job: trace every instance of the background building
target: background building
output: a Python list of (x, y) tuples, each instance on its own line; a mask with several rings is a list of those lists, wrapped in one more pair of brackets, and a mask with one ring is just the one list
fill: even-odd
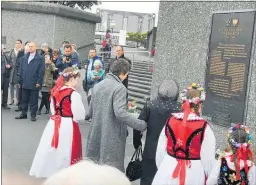
[(107, 28), (113, 32), (119, 32), (120, 30), (124, 30), (127, 32), (146, 32), (150, 30), (154, 27), (155, 23), (155, 14), (153, 13), (151, 14), (145, 13), (130, 12), (122, 11), (110, 10), (102, 9), (97, 9), (97, 14), (102, 18), (101, 23), (98, 23), (96, 27), (96, 31), (101, 32), (106, 32)]

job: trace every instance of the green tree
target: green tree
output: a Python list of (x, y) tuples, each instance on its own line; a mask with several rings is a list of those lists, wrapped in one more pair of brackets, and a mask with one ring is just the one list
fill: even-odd
[(129, 41), (133, 41), (137, 43), (137, 48), (139, 43), (144, 44), (145, 42), (146, 37), (147, 39), (147, 33), (132, 32), (128, 32), (127, 35), (128, 36), (127, 39)]
[(47, 1), (50, 3), (60, 4), (66, 6), (73, 8), (75, 8), (77, 6), (81, 8), (82, 10), (87, 9), (92, 9), (90, 8), (94, 5), (97, 5), (101, 3), (98, 1)]

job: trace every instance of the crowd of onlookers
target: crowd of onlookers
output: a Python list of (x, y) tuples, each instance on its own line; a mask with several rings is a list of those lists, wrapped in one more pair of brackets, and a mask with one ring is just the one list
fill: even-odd
[[(16, 119), (27, 119), (28, 104), (30, 105), (31, 119), (32, 121), (36, 121), (36, 114), (40, 115), (44, 105), (46, 109), (45, 113), (49, 114), (50, 105), (49, 101), (50, 91), (59, 75), (65, 68), (76, 65), (81, 69), (81, 60), (75, 44), (71, 44), (67, 41), (63, 41), (61, 48), (57, 49), (50, 48), (47, 43), (42, 44), (39, 50), (36, 43), (28, 41), (24, 44), (20, 39), (15, 41), (15, 46), (8, 55), (3, 52), (3, 45), (1, 51), (1, 74), (2, 78), (1, 82), (2, 92), (2, 109), (10, 109), (9, 105), (18, 105), (16, 112), (22, 112), (20, 116), (16, 117)], [(39, 91), (41, 91), (42, 99), (39, 108), (38, 107)], [(11, 101), (8, 106), (8, 96), (10, 96)]]
[[(16, 112), (21, 112), (21, 115), (16, 117), (16, 119), (27, 119), (28, 106), (30, 109), (32, 121), (36, 121), (36, 116), (41, 114), (43, 107), (45, 107), (45, 114), (48, 114), (50, 109), (50, 104), (49, 100), (51, 89), (54, 86), (55, 82), (64, 69), (75, 65), (81, 68), (82, 59), (77, 51), (77, 46), (66, 41), (63, 42), (61, 48), (51, 48), (47, 43), (43, 43), (39, 49), (35, 42), (28, 41), (23, 44), (21, 39), (16, 40), (14, 48), (8, 53), (3, 52), (3, 45), (1, 51), (1, 71), (2, 79), (1, 83), (2, 91), (2, 109), (10, 109), (9, 105), (16, 105), (17, 107)], [(89, 56), (85, 66), (85, 76), (83, 82), (83, 87), (88, 96), (88, 103), (90, 103), (91, 94), (91, 90), (93, 86), (103, 80), (106, 74), (109, 73), (110, 67), (117, 58), (125, 58), (130, 64), (131, 62), (128, 58), (124, 57), (124, 50), (122, 46), (115, 46), (116, 54), (116, 58), (110, 59), (110, 62), (105, 64), (101, 57), (97, 56), (97, 52), (95, 48), (89, 49)], [(127, 89), (128, 84), (128, 78), (122, 82)], [(38, 100), (40, 96), (41, 101), (38, 107)], [(11, 100), (8, 105), (8, 96)], [(40, 91), (41, 97), (39, 94)]]

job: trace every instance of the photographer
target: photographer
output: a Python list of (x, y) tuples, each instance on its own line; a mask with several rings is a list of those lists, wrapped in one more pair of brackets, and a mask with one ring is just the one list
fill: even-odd
[(65, 69), (69, 67), (72, 67), (74, 65), (78, 65), (78, 68), (79, 66), (80, 68), (79, 63), (78, 57), (73, 56), (72, 58), (72, 46), (70, 45), (65, 45), (64, 48), (64, 56), (59, 57), (56, 63), (56, 67), (57, 67), (59, 71), (58, 71), (59, 73), (63, 71)]

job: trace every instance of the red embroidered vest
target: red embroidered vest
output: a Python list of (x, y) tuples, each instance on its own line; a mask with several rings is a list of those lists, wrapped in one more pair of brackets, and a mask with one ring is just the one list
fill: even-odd
[(62, 117), (73, 117), (73, 114), (71, 110), (71, 95), (74, 90), (71, 88), (66, 88), (61, 90), (60, 90), (58, 94), (53, 97), (53, 102), (55, 110), (55, 115), (60, 115)]
[(200, 156), (201, 146), (204, 136), (204, 133), (207, 123), (205, 120), (200, 120), (188, 121), (186, 129), (185, 130), (182, 126), (182, 119), (176, 119), (173, 115), (168, 121), (168, 122), (165, 128), (165, 133), (167, 137), (167, 152), (169, 155), (178, 159), (189, 160), (200, 160)]

